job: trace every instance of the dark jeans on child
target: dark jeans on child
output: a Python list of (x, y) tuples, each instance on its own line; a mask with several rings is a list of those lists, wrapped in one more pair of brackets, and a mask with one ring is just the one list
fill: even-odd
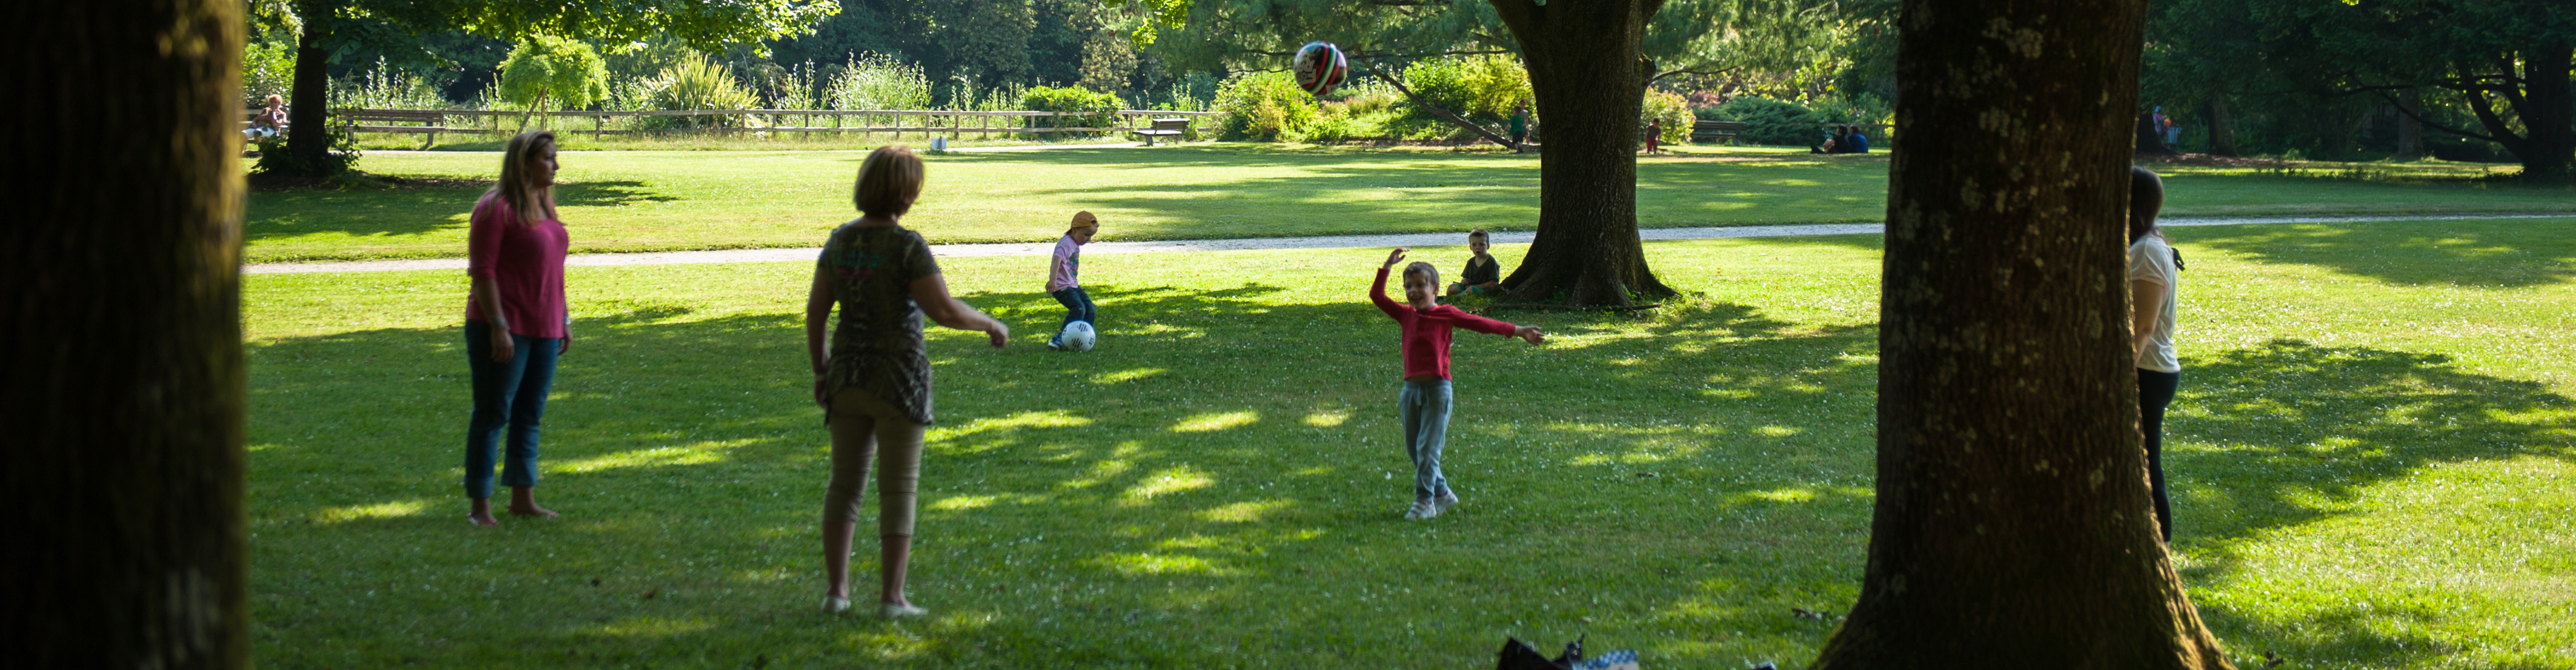
[(1451, 413), (1453, 397), (1451, 382), (1447, 380), (1409, 381), (1404, 382), (1399, 398), (1399, 417), (1403, 427), (1408, 454), (1415, 467), (1415, 498), (1419, 501), (1428, 501), (1440, 495), (1449, 493), (1449, 487), (1440, 469), (1440, 457), (1445, 441), (1445, 432)]
[(541, 339), (511, 334), (513, 357), (508, 363), (491, 360), (490, 326), (486, 322), (468, 320), (464, 328), (471, 373), (473, 406), (466, 440), (464, 486), (470, 499), (488, 499), (492, 495), (496, 445), (506, 438), (506, 463), (502, 469), (502, 484), (512, 486), (535, 486), (540, 423), (563, 340)]
[(2161, 425), (2166, 409), (2177, 394), (2180, 373), (2138, 369), (2141, 424), (2154, 508), (2162, 538), (2169, 542), (2172, 530), (2171, 514), (2165, 478), (2161, 466)]
[(1068, 309), (1068, 313), (1058, 329), (1077, 321), (1092, 323), (1097, 326), (1094, 320), (1096, 308), (1084, 289), (1078, 285), (1051, 292), (1052, 296)]
[(1065, 286), (1049, 296), (1056, 296), (1056, 301), (1064, 305), (1064, 321), (1056, 325), (1056, 338), (1064, 338), (1064, 327), (1079, 322), (1086, 322), (1097, 330), (1101, 322), (1092, 322), (1092, 314), (1097, 314), (1101, 309), (1092, 309), (1092, 294), (1088, 291), (1082, 291), (1082, 286)]

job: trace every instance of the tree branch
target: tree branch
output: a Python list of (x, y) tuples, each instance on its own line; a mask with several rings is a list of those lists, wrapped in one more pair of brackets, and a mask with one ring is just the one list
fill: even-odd
[(1411, 90), (1398, 79), (1388, 75), (1378, 68), (1373, 61), (1365, 65), (1373, 75), (1393, 86), (1417, 106), (1474, 132), (1485, 139), (1507, 148), (1517, 148), (1503, 136), (1467, 120), (1456, 114), (1432, 104)]
[(2481, 91), (2467, 91), (2466, 96), (2472, 108), (2483, 124), (2497, 135), (2489, 140), (2504, 145), (2518, 155), (2523, 155), (2522, 146), (2527, 138), (2513, 134), (2503, 120), (2495, 114), (2485, 94)]
[(2431, 120), (2414, 111), (2409, 109), (2396, 98), (2384, 90), (2372, 90), (2371, 92), (2389, 103), (2400, 113), (2412, 118), (2423, 126), (2458, 135), (2488, 141), (2498, 141), (2494, 136), (2482, 135), (2451, 127)]

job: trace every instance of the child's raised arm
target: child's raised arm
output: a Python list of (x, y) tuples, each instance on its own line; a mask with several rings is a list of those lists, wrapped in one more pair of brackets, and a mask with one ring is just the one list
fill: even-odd
[(1396, 248), (1389, 255), (1388, 259), (1377, 271), (1370, 293), (1371, 302), (1390, 316), (1401, 322), (1405, 320), (1410, 309), (1392, 300), (1386, 295), (1385, 290), (1390, 270), (1396, 263), (1402, 260), (1408, 248)]

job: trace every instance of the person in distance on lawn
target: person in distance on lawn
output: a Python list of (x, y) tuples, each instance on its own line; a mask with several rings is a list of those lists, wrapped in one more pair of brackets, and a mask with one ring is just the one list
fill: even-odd
[(1520, 338), (1534, 345), (1544, 342), (1542, 330), (1477, 316), (1434, 301), (1439, 282), (1436, 268), (1429, 263), (1415, 262), (1405, 268), (1402, 283), (1408, 303), (1396, 303), (1384, 293), (1389, 273), (1409, 249), (1396, 247), (1378, 270), (1370, 294), (1372, 302), (1401, 326), (1401, 354), (1405, 377), (1399, 396), (1399, 416), (1405, 432), (1405, 444), (1415, 468), (1414, 503), (1405, 514), (1405, 519), (1428, 519), (1438, 515), (1459, 503), (1438, 465), (1453, 399), (1449, 359), (1452, 327), (1463, 327), (1474, 331)]
[(1485, 293), (1499, 290), (1499, 264), (1488, 252), (1490, 245), (1490, 235), (1486, 230), (1479, 228), (1470, 232), (1468, 238), (1472, 255), (1463, 268), (1461, 274), (1461, 281), (1452, 283), (1447, 288), (1447, 295), (1454, 296), (1463, 293)]
[(469, 218), (468, 256), (470, 281), (464, 329), (473, 401), (466, 438), (464, 488), (471, 502), (469, 521), (482, 526), (498, 525), (490, 510), (496, 443), (507, 441), (501, 480), (513, 490), (509, 513), (529, 517), (559, 516), (533, 501), (540, 424), (558, 357), (567, 350), (571, 339), (563, 282), (568, 235), (557, 217), (551, 190), (557, 168), (555, 135), (533, 130), (509, 139), (497, 184), (481, 197)]
[[(833, 447), (821, 524), (828, 587), (822, 608), (834, 614), (849, 610), (847, 569), (855, 524), (872, 459), (878, 476), (881, 553), (880, 614), (890, 618), (924, 615), (904, 595), (924, 433), (932, 419), (932, 377), (923, 334), (923, 317), (950, 328), (986, 332), (994, 349), (1007, 345), (1007, 326), (951, 296), (923, 237), (899, 224), (919, 195), (924, 177), (923, 163), (908, 147), (880, 147), (863, 159), (854, 188), (854, 202), (863, 215), (831, 232), (811, 279), (805, 322), (806, 344), (814, 375), (813, 398), (824, 409)], [(841, 315), (826, 353), (824, 329), (836, 304)]]
[(1067, 308), (1068, 314), (1060, 325), (1056, 336), (1046, 344), (1051, 349), (1063, 349), (1063, 328), (1077, 321), (1092, 324), (1096, 330), (1096, 308), (1078, 281), (1080, 247), (1089, 243), (1098, 230), (1099, 225), (1096, 217), (1088, 211), (1079, 211), (1073, 215), (1069, 228), (1054, 247), (1046, 291)]

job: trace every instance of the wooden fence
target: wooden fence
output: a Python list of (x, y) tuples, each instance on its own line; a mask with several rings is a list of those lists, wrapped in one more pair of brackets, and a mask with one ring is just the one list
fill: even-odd
[[(528, 125), (549, 127), (559, 132), (587, 133), (597, 137), (613, 134), (739, 134), (766, 133), (774, 137), (791, 133), (807, 138), (816, 133), (890, 134), (899, 139), (908, 133), (918, 133), (926, 139), (939, 133), (958, 138), (965, 134), (1015, 133), (1036, 134), (1113, 134), (1149, 127), (1153, 118), (1183, 117), (1191, 119), (1194, 125), (1221, 112), (1122, 109), (1112, 113), (1021, 111), (732, 109), (728, 110), (559, 110), (533, 114), (546, 120)], [(444, 114), (446, 132), (515, 133), (526, 112), (502, 110), (421, 110)], [(609, 127), (616, 120), (631, 122), (651, 117), (737, 117), (735, 123), (714, 125), (691, 123), (683, 127), (652, 129)], [(1112, 126), (1068, 125), (1104, 116), (1115, 119)], [(336, 110), (341, 113), (394, 111), (390, 110)], [(589, 119), (589, 129), (579, 128), (581, 119)]]

